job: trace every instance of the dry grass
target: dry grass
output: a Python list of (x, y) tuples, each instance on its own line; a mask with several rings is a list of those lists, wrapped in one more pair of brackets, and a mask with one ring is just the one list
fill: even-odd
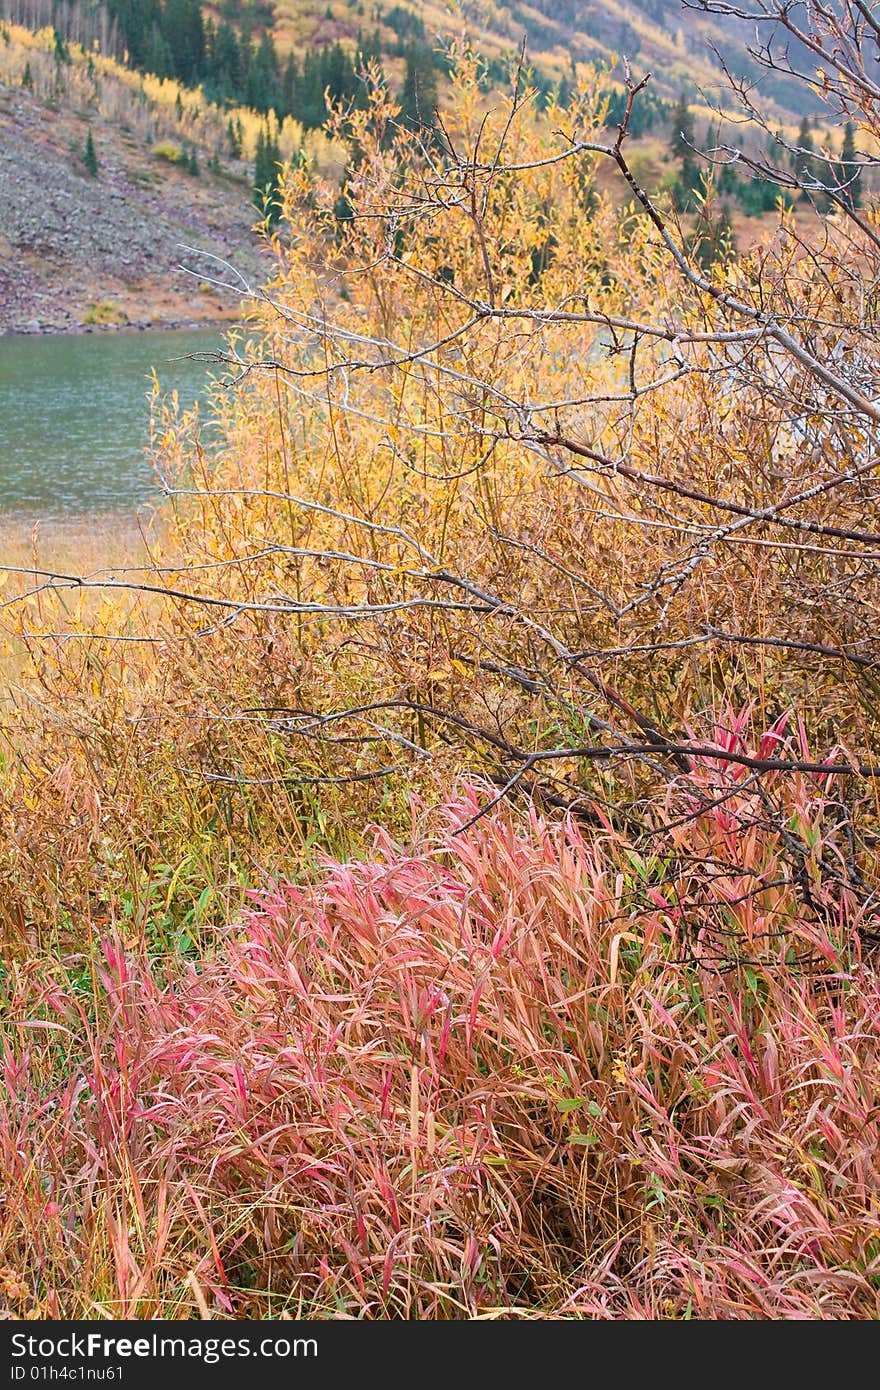
[[(6, 514), (0, 521), (0, 555), (3, 567), (0, 571), (0, 599), (6, 605), (29, 594), (34, 594), (34, 619), (40, 616), (39, 591), (50, 574), (62, 574), (79, 576), (117, 573), (149, 563), (149, 544), (145, 527), (131, 514), (100, 513), (34, 520), (29, 517)], [(8, 632), (0, 663), (0, 672), (6, 691), (0, 686), (0, 699), (9, 699), (8, 685), (24, 675), (27, 668), (27, 649), (19, 633)], [(51, 616), (56, 616), (56, 605), (50, 602)], [(94, 603), (87, 602), (84, 610), (94, 609)]]
[[(7, 514), (0, 521), (0, 549), (5, 567), (21, 567), (22, 572), (45, 569), (80, 574), (144, 563), (147, 557), (142, 527), (131, 513), (96, 513), (35, 520), (31, 518)], [(6, 588), (13, 582), (10, 576)]]

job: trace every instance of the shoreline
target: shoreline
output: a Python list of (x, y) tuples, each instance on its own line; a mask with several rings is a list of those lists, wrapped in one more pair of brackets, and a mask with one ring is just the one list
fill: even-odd
[(83, 336), (94, 333), (131, 333), (173, 331), (194, 331), (205, 329), (232, 327), (239, 323), (241, 316), (229, 314), (221, 316), (145, 319), (133, 319), (122, 322), (88, 323), (29, 322), (23, 325), (8, 327), (0, 326), (0, 339), (16, 337), (60, 336)]

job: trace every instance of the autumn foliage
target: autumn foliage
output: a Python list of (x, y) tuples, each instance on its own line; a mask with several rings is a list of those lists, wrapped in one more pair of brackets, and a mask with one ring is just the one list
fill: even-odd
[[(406, 847), (379, 830), (365, 862), (325, 862), (312, 885), (265, 888), (199, 964), (161, 965), (114, 937), (95, 947), (90, 963), (97, 1018), (71, 976), (36, 964), (18, 973), (8, 999), (23, 1027), (18, 1056), (7, 1053), (0, 1139), (10, 1183), (4, 1202), (0, 1256), (17, 1311), (116, 1316), (180, 1315), (191, 1300), (189, 1275), (216, 1309), (232, 1315), (463, 1316), (876, 1317), (879, 1267), (874, 1180), (878, 1134), (873, 1080), (880, 993), (858, 947), (859, 912), (820, 893), (812, 912), (775, 876), (785, 845), (741, 830), (752, 811), (746, 791), (659, 841), (655, 857), (635, 856), (609, 825), (593, 831), (500, 812), (469, 827), (485, 789), (464, 789), (426, 829), (418, 814)], [(789, 805), (813, 835), (812, 875), (824, 852), (830, 798), (803, 786)], [(733, 944), (747, 966), (718, 969)]]
[(585, 82), (569, 113), (538, 114), (524, 92), (487, 113), (475, 56), (463, 48), (441, 131), (406, 130), (377, 80), (366, 109), (338, 114), (330, 135), (348, 154), (342, 189), (301, 160), (286, 171), (271, 282), (250, 297), (246, 326), (230, 342), (208, 418), (184, 417), (157, 397), (153, 457), (166, 498), (145, 570), (40, 584), (11, 610), (16, 656), (27, 664), (5, 734), (2, 916), (8, 944), (0, 1263), (11, 1308), (43, 1315), (170, 1316), (201, 1305), (228, 1316), (876, 1317), (880, 1271), (877, 1225), (876, 616), (880, 538), (873, 529), (876, 215), (823, 220), (820, 234), (783, 209), (763, 244), (733, 260), (699, 260), (673, 211), (602, 180), (609, 160), (626, 188), (625, 140), (605, 131), (598, 83)]

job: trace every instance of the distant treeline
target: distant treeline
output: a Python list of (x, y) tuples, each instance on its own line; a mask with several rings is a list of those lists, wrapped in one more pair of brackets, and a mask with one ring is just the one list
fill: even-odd
[[(290, 116), (308, 130), (320, 127), (328, 116), (328, 102), (361, 104), (367, 94), (361, 73), (369, 63), (381, 70), (383, 57), (404, 58), (405, 70), (400, 99), (404, 122), (422, 126), (430, 124), (437, 101), (438, 77), (450, 68), (446, 52), (432, 41), (420, 16), (398, 3), (386, 10), (378, 1), (358, 6), (373, 26), (369, 32), (358, 31), (352, 43), (319, 43), (298, 54), (279, 56), (272, 33), (276, 18), (274, 0), (222, 0), (208, 13), (199, 0), (0, 0), (0, 18), (34, 29), (54, 27), (58, 55), (70, 41), (89, 49), (95, 45), (137, 70), (176, 79), (190, 88), (201, 85), (208, 99), (220, 105), (244, 105), (266, 115), (273, 111), (280, 122)], [(628, 132), (637, 139), (658, 128), (671, 131), (672, 153), (679, 166), (671, 190), (680, 211), (695, 210), (707, 165), (698, 158), (693, 119), (684, 94), (673, 104), (648, 90), (640, 93), (629, 115)], [(734, 199), (745, 214), (758, 216), (772, 209), (781, 194), (778, 184), (725, 166), (716, 170), (716, 186), (721, 198)], [(536, 65), (529, 68), (526, 81), (536, 89), (539, 107), (553, 100), (564, 109), (570, 106), (578, 80), (574, 62), (569, 73), (556, 80)], [(843, 201), (854, 204), (861, 197), (852, 128), (848, 128), (841, 166), (831, 180), (840, 182)], [(256, 161), (255, 184), (259, 199), (275, 180), (276, 151), (268, 127)], [(814, 172), (817, 186), (829, 178), (828, 166), (815, 157), (812, 136), (805, 120), (798, 137), (800, 171)], [(484, 90), (510, 85), (512, 61), (493, 57), (482, 68)], [(608, 87), (606, 124), (613, 128), (623, 120), (627, 99), (625, 90)], [(230, 121), (229, 138), (233, 155), (241, 154), (240, 135)], [(558, 19), (557, 5), (545, 0), (545, 12)], [(712, 147), (718, 136), (709, 130), (705, 142)], [(820, 193), (816, 199), (824, 209), (829, 199)]]
[[(290, 115), (307, 129), (317, 128), (327, 119), (327, 95), (334, 102), (360, 101), (365, 91), (359, 73), (370, 62), (380, 65), (386, 55), (406, 60), (402, 98), (404, 118), (425, 125), (436, 101), (438, 75), (448, 70), (447, 54), (431, 43), (421, 16), (397, 3), (386, 11), (380, 3), (370, 5), (371, 32), (358, 31), (353, 44), (319, 44), (281, 59), (271, 33), (276, 19), (274, 0), (220, 0), (216, 19), (196, 0), (0, 0), (0, 16), (34, 29), (52, 25), (63, 40), (90, 48), (97, 42), (102, 50), (137, 70), (175, 79), (188, 86), (201, 85), (211, 101), (247, 106), (264, 114), (274, 110), (280, 121)], [(646, 92), (636, 104), (629, 127), (636, 137), (669, 117), (672, 105)], [(553, 96), (564, 109), (570, 103), (575, 77), (555, 81), (536, 67), (528, 74), (542, 106)], [(484, 67), (484, 86), (508, 85), (511, 63), (494, 58)], [(610, 92), (609, 124), (617, 124), (623, 115), (624, 94)]]
[(62, 40), (79, 44), (90, 50), (97, 42), (102, 52), (118, 59), (122, 59), (124, 47), (117, 24), (104, 0), (0, 0), (0, 19), (35, 31), (47, 27), (54, 28)]
[(436, 99), (437, 73), (447, 68), (445, 54), (430, 47), (422, 18), (398, 4), (386, 12), (378, 4), (371, 7), (376, 26), (371, 33), (358, 32), (353, 44), (317, 44), (302, 55), (279, 56), (272, 34), (276, 11), (272, 0), (221, 1), (216, 19), (196, 0), (0, 0), (0, 18), (34, 29), (53, 27), (60, 40), (94, 47), (139, 71), (172, 78), (189, 87), (202, 86), (208, 99), (221, 104), (245, 105), (264, 114), (274, 111), (280, 120), (290, 115), (307, 129), (317, 128), (327, 119), (327, 101), (358, 102), (365, 94), (360, 72), (369, 63), (379, 64), (386, 53), (406, 60), (402, 99), (405, 117), (424, 125), (430, 118)]
[[(364, 90), (359, 74), (367, 62), (380, 65), (385, 55), (404, 59), (406, 66), (402, 95), (405, 118), (426, 124), (436, 99), (438, 75), (448, 70), (448, 59), (442, 49), (432, 45), (421, 16), (397, 3), (386, 11), (381, 4), (370, 5), (369, 14), (374, 26), (370, 32), (359, 31), (352, 45), (320, 44), (281, 59), (272, 36), (276, 10), (273, 0), (221, 0), (215, 20), (197, 0), (0, 0), (1, 17), (34, 29), (52, 25), (63, 39), (90, 48), (97, 41), (102, 51), (140, 71), (175, 78), (187, 86), (202, 86), (207, 97), (214, 102), (246, 105), (262, 113), (275, 112), (280, 120), (289, 115), (309, 130), (320, 126), (327, 117), (327, 100), (359, 102)], [(636, 137), (669, 117), (672, 105), (646, 92), (635, 105), (630, 128)], [(528, 76), (544, 106), (553, 96), (563, 108), (570, 102), (575, 76), (556, 81), (535, 67)], [(508, 85), (511, 63), (494, 58), (484, 67), (484, 86)], [(623, 93), (610, 93), (609, 124), (615, 124), (623, 117)]]

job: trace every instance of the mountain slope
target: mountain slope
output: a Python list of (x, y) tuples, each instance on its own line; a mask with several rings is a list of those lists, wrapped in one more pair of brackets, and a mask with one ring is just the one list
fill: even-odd
[[(237, 299), (207, 286), (212, 263), (191, 261), (199, 279), (178, 271), (183, 243), (231, 259), (245, 273), (260, 278), (262, 255), (253, 227), (256, 215), (251, 198), (250, 161), (234, 160), (228, 151), (224, 121), (191, 94), (184, 94), (178, 111), (176, 84), (158, 84), (119, 68), (108, 59), (92, 60), (71, 48), (66, 64), (55, 64), (46, 36), (11, 27), (0, 45), (0, 332), (35, 331), (120, 324), (178, 324), (220, 319), (238, 311)], [(90, 136), (97, 164), (95, 175), (88, 173), (85, 151)]]
[[(652, 73), (655, 92), (668, 99), (701, 91), (714, 98), (727, 92), (716, 50), (739, 76), (748, 76), (759, 83), (763, 94), (779, 114), (800, 113), (816, 105), (797, 85), (764, 73), (747, 51), (754, 42), (754, 29), (738, 18), (702, 15), (676, 0), (538, 0), (501, 6), (467, 0), (460, 4), (436, 0), (407, 0), (403, 3), (364, 4), (357, 0), (276, 0), (275, 32), (282, 46), (297, 48), (339, 40), (355, 42), (357, 35), (377, 25), (388, 39), (388, 22), (409, 11), (423, 25), (428, 41), (443, 42), (453, 33), (466, 31), (487, 59), (515, 54), (525, 36), (529, 60), (556, 79), (569, 72), (573, 63), (600, 63), (621, 72), (621, 58), (628, 58), (635, 74)], [(226, 4), (227, 12), (245, 8)]]

